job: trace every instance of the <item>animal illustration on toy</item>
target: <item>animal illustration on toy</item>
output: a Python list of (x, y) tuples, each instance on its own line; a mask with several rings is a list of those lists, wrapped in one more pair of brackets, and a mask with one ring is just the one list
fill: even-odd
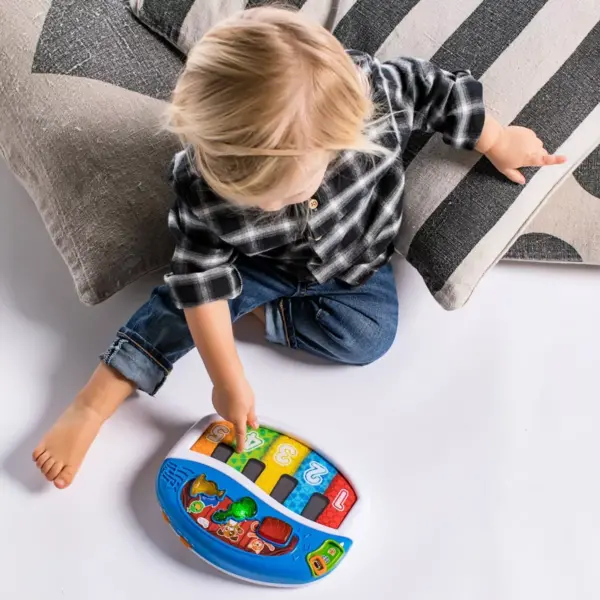
[(279, 428), (264, 426), (247, 432), (245, 452), (235, 452), (234, 431), (230, 424), (213, 415), (200, 421), (182, 438), (162, 464), (156, 482), (157, 495), (165, 518), (186, 546), (218, 569), (251, 582), (279, 586), (296, 586), (309, 584), (331, 573), (345, 557), (353, 544), (353, 525), (361, 505), (355, 486), (333, 461), (312, 446)]

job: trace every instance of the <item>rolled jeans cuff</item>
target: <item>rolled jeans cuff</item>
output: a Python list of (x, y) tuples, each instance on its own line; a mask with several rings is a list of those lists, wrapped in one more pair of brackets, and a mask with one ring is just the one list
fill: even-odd
[(119, 331), (116, 338), (108, 349), (100, 358), (107, 365), (116, 370), (125, 378), (135, 384), (138, 389), (150, 395), (155, 395), (162, 386), (172, 370), (173, 366), (169, 361), (135, 332), (124, 326)]

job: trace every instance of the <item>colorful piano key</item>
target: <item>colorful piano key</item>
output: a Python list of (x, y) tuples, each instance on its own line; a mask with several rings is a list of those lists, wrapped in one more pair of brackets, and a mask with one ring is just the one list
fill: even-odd
[(192, 445), (191, 450), (210, 457), (219, 444), (233, 444), (235, 436), (233, 425), (225, 421), (219, 421), (210, 425), (197, 441)]
[(334, 478), (324, 494), (329, 500), (329, 504), (317, 520), (317, 523), (336, 529), (339, 528), (354, 504), (356, 503), (357, 497), (355, 491), (346, 479), (338, 473)]
[(336, 468), (315, 452), (311, 451), (302, 463), (294, 475), (298, 482), (297, 486), (284, 502), (284, 506), (297, 513), (300, 514), (314, 493), (320, 493), (324, 494), (337, 473)]
[(265, 469), (255, 483), (267, 493), (270, 494), (282, 475), (289, 475), (293, 476), (304, 459), (310, 452), (309, 448), (297, 441), (285, 435), (281, 435), (271, 446), (265, 455), (262, 460), (265, 465)]
[(227, 464), (231, 466), (238, 471), (242, 471), (250, 459), (261, 460), (268, 451), (272, 444), (280, 437), (280, 433), (260, 426), (257, 430), (248, 430), (246, 437), (246, 443), (245, 452), (240, 454), (236, 452), (228, 459)]

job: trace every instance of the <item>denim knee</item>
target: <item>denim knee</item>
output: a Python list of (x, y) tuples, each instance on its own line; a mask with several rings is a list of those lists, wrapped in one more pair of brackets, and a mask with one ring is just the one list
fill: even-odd
[(353, 365), (364, 366), (371, 364), (384, 356), (392, 346), (396, 336), (397, 330), (397, 320), (393, 323), (390, 322), (374, 324), (369, 329), (368, 334), (364, 333), (358, 338), (350, 339), (347, 346), (340, 356), (342, 362)]
[(391, 312), (380, 319), (374, 319), (372, 315), (354, 314), (351, 319), (338, 321), (333, 323), (327, 317), (323, 317), (323, 313), (317, 316), (317, 321), (321, 321), (324, 330), (327, 334), (327, 345), (333, 359), (343, 364), (362, 366), (369, 365), (385, 355), (392, 345), (396, 337), (398, 322), (398, 316), (396, 312)]

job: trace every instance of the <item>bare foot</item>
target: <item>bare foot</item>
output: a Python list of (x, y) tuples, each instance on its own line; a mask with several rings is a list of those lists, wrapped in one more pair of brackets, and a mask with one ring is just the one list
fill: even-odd
[(57, 488), (64, 489), (71, 484), (87, 452), (97, 435), (105, 419), (92, 408), (75, 403), (67, 409), (43, 438), (33, 453), (32, 457), (38, 467), (49, 481), (54, 483)]
[(72, 403), (44, 437), (33, 453), (33, 459), (47, 479), (60, 489), (68, 487), (72, 482), (101, 426), (135, 390), (135, 385), (123, 377), (120, 373), (101, 362), (87, 383)]

